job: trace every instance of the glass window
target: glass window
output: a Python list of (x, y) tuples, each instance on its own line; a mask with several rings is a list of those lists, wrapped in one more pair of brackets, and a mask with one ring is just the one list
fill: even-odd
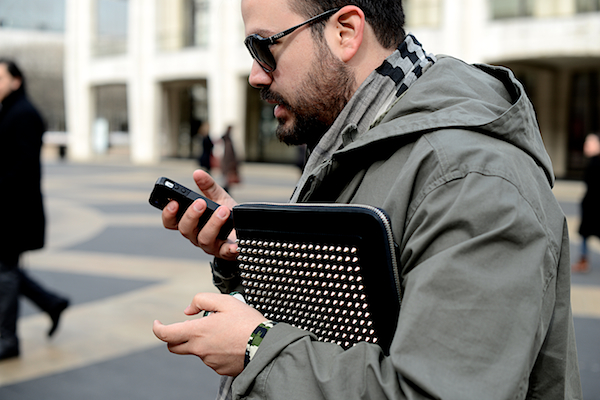
[(6, 27), (20, 29), (55, 31), (64, 32), (65, 19), (65, 0), (15, 0), (13, 1), (0, 1), (0, 27)]
[(201, 47), (208, 46), (209, 41), (210, 21), (210, 0), (158, 0), (157, 27), (157, 39), (159, 49), (168, 51), (171, 50), (178, 50), (185, 47)]
[(165, 104), (163, 116), (163, 145), (161, 149), (163, 157), (196, 158), (200, 157), (202, 146), (202, 134), (210, 129), (209, 120), (208, 99), (209, 95), (207, 81), (203, 80), (164, 82), (163, 89)]
[(109, 148), (120, 146), (125, 146), (129, 144), (128, 123), (128, 113), (127, 90), (126, 85), (106, 85), (95, 87), (96, 105), (93, 136), (94, 148), (97, 153), (103, 153), (110, 150)]
[(492, 15), (492, 19), (516, 18), (519, 17), (529, 17), (533, 15), (534, 0), (490, 0), (490, 7)]
[(569, 174), (574, 175), (578, 175), (583, 170), (586, 161), (583, 155), (583, 145), (585, 137), (588, 133), (600, 132), (600, 70), (574, 73), (572, 76), (569, 120), (568, 161)]
[(403, 2), (406, 18), (406, 25), (412, 27), (434, 27), (439, 26), (441, 13), (441, 0), (406, 0)]
[(595, 12), (600, 11), (600, 0), (577, 0), (576, 3), (576, 9), (578, 13), (593, 12)]
[(273, 114), (273, 105), (261, 100), (259, 91), (247, 84), (246, 99), (246, 115), (245, 160), (253, 162), (262, 162), (292, 164), (299, 164), (300, 153), (304, 154), (303, 147), (299, 146), (289, 146), (279, 141), (276, 136), (276, 130), (278, 123)]
[(192, 24), (193, 39), (192, 44), (194, 46), (207, 46), (209, 42), (209, 24), (210, 20), (209, 15), (209, 0), (194, 0), (192, 3), (192, 13), (194, 17)]
[(96, 6), (95, 10), (96, 24), (93, 52), (95, 56), (103, 56), (110, 55), (127, 53), (128, 10), (129, 3), (128, 0), (96, 0)]
[(529, 99), (533, 101), (535, 99), (537, 86), (536, 81), (537, 83), (537, 75), (535, 70), (524, 70), (520, 71), (516, 69), (514, 72), (516, 77), (522, 84)]

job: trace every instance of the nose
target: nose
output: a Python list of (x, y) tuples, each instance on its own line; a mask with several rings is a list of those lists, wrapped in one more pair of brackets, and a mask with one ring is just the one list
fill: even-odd
[(267, 87), (271, 85), (273, 79), (271, 73), (267, 73), (258, 63), (255, 59), (252, 65), (251, 72), (249, 78), (249, 84), (253, 87), (259, 89), (263, 87)]

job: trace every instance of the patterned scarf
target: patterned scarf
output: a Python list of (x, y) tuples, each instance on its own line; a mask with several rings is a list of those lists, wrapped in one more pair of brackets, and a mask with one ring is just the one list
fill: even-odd
[(395, 51), (375, 70), (366, 79), (355, 93), (331, 126), (311, 152), (302, 175), (291, 198), (290, 202), (297, 202), (299, 195), (309, 176), (331, 159), (333, 153), (344, 146), (343, 133), (349, 128), (356, 132), (356, 136), (360, 135), (379, 123), (381, 119), (404, 93), (436, 60), (435, 56), (426, 53), (419, 42), (412, 34), (408, 34), (405, 39)]

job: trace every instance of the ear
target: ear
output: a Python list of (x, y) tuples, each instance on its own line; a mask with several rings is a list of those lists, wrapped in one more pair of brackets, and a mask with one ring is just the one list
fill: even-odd
[(327, 37), (332, 52), (338, 56), (343, 62), (347, 63), (355, 56), (363, 42), (363, 38), (366, 22), (364, 12), (357, 6), (350, 5), (342, 8), (336, 14), (336, 19), (331, 19), (336, 22), (335, 31), (330, 30), (330, 36)]
[(14, 91), (18, 90), (21, 86), (22, 82), (22, 79), (18, 77), (14, 77), (11, 82), (10, 85), (11, 90)]

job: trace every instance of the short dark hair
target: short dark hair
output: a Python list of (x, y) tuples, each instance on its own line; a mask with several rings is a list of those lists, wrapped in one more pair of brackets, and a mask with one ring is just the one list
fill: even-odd
[[(356, 0), (352, 1), (338, 0), (288, 0), (293, 11), (298, 13), (306, 18), (309, 18), (334, 8), (339, 8), (349, 5), (354, 5), (360, 8), (364, 12), (366, 20), (372, 28), (380, 44), (386, 49), (398, 47), (405, 37), (404, 25), (405, 19), (401, 0)], [(325, 22), (312, 24), (311, 27), (318, 37), (322, 37), (324, 29)]]
[(13, 60), (5, 58), (0, 58), (0, 64), (5, 64), (10, 75), (15, 78), (19, 78), (21, 81), (21, 85), (19, 89), (17, 89), (17, 92), (21, 91), (24, 92), (25, 90), (25, 78), (22, 72), (15, 62)]

